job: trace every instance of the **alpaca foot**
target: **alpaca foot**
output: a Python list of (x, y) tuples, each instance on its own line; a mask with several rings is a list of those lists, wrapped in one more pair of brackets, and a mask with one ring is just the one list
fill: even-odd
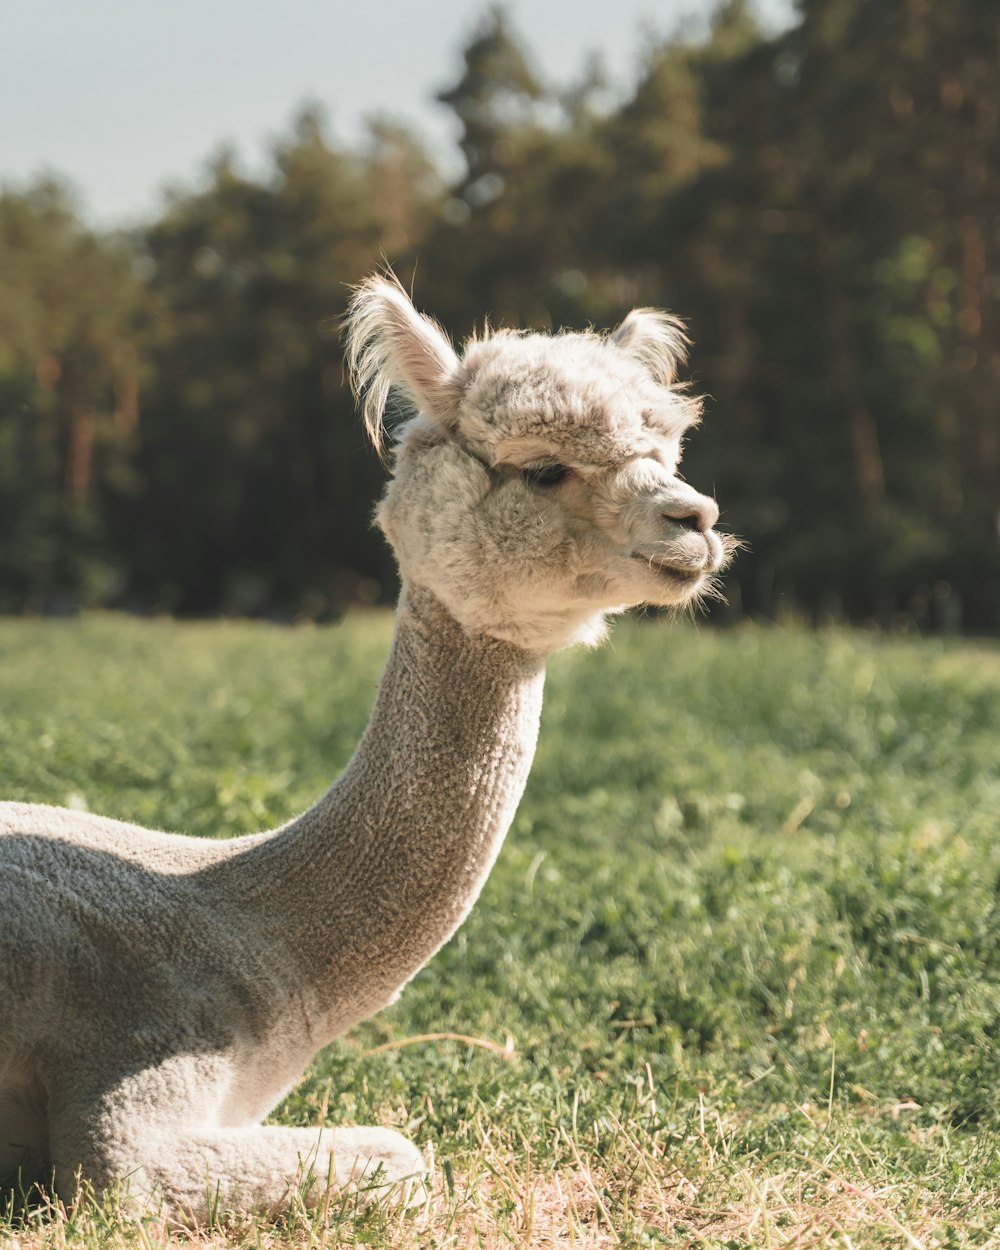
[(425, 1184), (426, 1165), (420, 1150), (401, 1134), (393, 1130), (374, 1126), (332, 1129), (333, 1142), (327, 1142), (330, 1158), (329, 1178), (336, 1190), (355, 1192), (365, 1199), (411, 1207), (422, 1205), (427, 1195)]

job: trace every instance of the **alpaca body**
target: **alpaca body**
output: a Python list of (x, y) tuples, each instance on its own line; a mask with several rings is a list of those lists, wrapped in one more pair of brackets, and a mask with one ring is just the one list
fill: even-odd
[(197, 1223), (221, 1207), (279, 1206), (297, 1184), (314, 1203), (329, 1189), (378, 1183), (406, 1202), (421, 1194), (421, 1154), (397, 1132), (378, 1127), (294, 1128), (260, 1125), (321, 1046), (388, 1003), (461, 923), (478, 894), (517, 808), (535, 749), (546, 655), (570, 642), (600, 639), (606, 615), (631, 603), (683, 604), (706, 592), (734, 545), (713, 530), (719, 509), (677, 476), (680, 442), (699, 410), (672, 382), (682, 335), (672, 318), (648, 310), (632, 313), (612, 335), (497, 335), (471, 343), (461, 359), (437, 326), (417, 313), (396, 283), (373, 277), (356, 293), (348, 323), (348, 362), (375, 442), (391, 385), (415, 410), (399, 436), (393, 476), (376, 516), (399, 561), (403, 584), (393, 645), (368, 727), (344, 774), (311, 809), (277, 830), (220, 843), (151, 831), (104, 818), (36, 805), (0, 804), (0, 1185), (19, 1171), (71, 1193), (79, 1176), (102, 1191), (123, 1182), (131, 1203), (159, 1205), (170, 1217)]
[[(125, 1176), (141, 1197), (167, 1195), (171, 1208), (204, 1217), (213, 1161), (225, 1144), (207, 1139), (253, 1126), (282, 1098), (316, 1050), (387, 1003), (458, 925), (478, 893), (512, 817), (531, 763), (541, 702), (542, 662), (496, 639), (468, 639), (428, 591), (408, 592), (368, 731), (343, 776), (311, 810), (277, 831), (220, 842), (159, 833), (99, 817), (35, 805), (0, 804), (0, 960), (12, 981), (0, 1012), (0, 1171), (57, 1169), (70, 1182), (77, 1167), (100, 1185)], [(419, 1154), (386, 1130), (346, 1130), (374, 1136), (378, 1151), (340, 1135), (343, 1170), (375, 1158), (396, 1179), (420, 1173)], [(224, 1196), (230, 1202), (278, 1203), (294, 1180), (296, 1157), (280, 1151), (277, 1165)], [(295, 1129), (297, 1154), (326, 1180), (325, 1148), (337, 1133)], [(205, 1139), (203, 1165), (191, 1168), (191, 1136), (178, 1143), (174, 1125), (182, 1112), (189, 1133)], [(445, 781), (432, 789), (421, 783), (429, 770)]]

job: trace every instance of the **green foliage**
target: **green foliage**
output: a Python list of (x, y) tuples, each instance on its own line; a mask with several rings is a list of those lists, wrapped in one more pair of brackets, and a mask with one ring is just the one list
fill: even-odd
[(100, 238), (82, 226), (66, 193), (56, 183), (41, 181), (27, 191), (0, 193), (0, 584), (0, 612), (20, 607), (57, 611), (65, 604), (101, 600), (115, 587), (115, 558), (108, 553), (104, 498), (126, 467), (135, 425), (138, 363), (133, 338), (137, 293), (129, 252), (120, 241)]
[[(926, 1230), (925, 1244), (982, 1245), (997, 1220), (1000, 1053), (1000, 853), (995, 830), (1000, 801), (1000, 653), (994, 645), (895, 640), (855, 633), (744, 628), (725, 632), (626, 621), (602, 651), (563, 653), (551, 663), (537, 764), (509, 840), (477, 905), (459, 933), (408, 986), (399, 1002), (321, 1054), (276, 1115), (284, 1122), (391, 1120), (432, 1146), (444, 1176), (469, 1177), (484, 1160), (543, 1177), (575, 1164), (573, 1148), (608, 1175), (607, 1215), (626, 1245), (637, 1235), (621, 1153), (665, 1184), (681, 1170), (703, 1244), (750, 1246), (722, 1217), (756, 1210), (771, 1185), (796, 1191), (779, 1212), (836, 1211), (851, 1184), (882, 1204), (836, 1215), (858, 1246), (910, 1245), (891, 1222)], [(0, 749), (5, 797), (73, 804), (160, 826), (222, 837), (280, 822), (316, 798), (348, 758), (366, 718), (392, 625), (387, 616), (368, 612), (325, 629), (88, 619), (81, 623), (0, 624)], [(411, 1040), (442, 1031), (514, 1046), (513, 1058), (463, 1042)], [(648, 1227), (674, 1230), (663, 1244), (688, 1244), (661, 1211)], [(494, 1217), (510, 1195), (494, 1174)]]
[(473, 205), (487, 204), (504, 190), (503, 172), (518, 156), (517, 135), (537, 126), (535, 105), (546, 94), (512, 31), (503, 9), (498, 7), (491, 10), (481, 29), (471, 40), (464, 52), (465, 69), (460, 79), (452, 88), (438, 93), (438, 100), (454, 111), (463, 126), (460, 145), (467, 165), (462, 194)]
[(367, 452), (343, 379), (335, 328), (349, 289), (372, 264), (371, 248), (401, 246), (435, 203), (428, 164), (407, 134), (384, 123), (373, 128), (370, 150), (363, 158), (331, 147), (316, 111), (303, 112), (291, 137), (275, 145), (273, 177), (263, 185), (241, 176), (226, 157), (217, 162), (205, 191), (178, 198), (145, 239), (148, 294), (158, 315), (149, 330), (149, 360), (153, 376), (136, 457), (137, 489), (117, 502), (115, 540), (135, 572), (130, 589), (143, 601), (184, 612), (285, 610), (321, 617), (337, 611), (346, 601), (371, 599), (394, 584), (387, 549), (369, 525), (370, 506), (382, 478), (374, 456)]

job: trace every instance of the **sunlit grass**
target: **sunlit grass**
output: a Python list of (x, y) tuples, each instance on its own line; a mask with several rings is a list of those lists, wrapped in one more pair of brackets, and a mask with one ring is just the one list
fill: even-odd
[[(994, 645), (746, 628), (732, 633), (627, 621), (599, 653), (569, 652), (552, 661), (538, 761), (509, 841), (470, 920), (393, 1006), (320, 1055), (274, 1118), (290, 1123), (380, 1122), (404, 1129), (425, 1148), (433, 1170), (433, 1201), (415, 1216), (335, 1202), (324, 1211), (237, 1222), (199, 1234), (197, 1244), (247, 1246), (707, 1246), (727, 1250), (774, 1246), (959, 1247), (987, 1245), (1000, 1235), (1000, 904), (1000, 650)], [(364, 724), (391, 631), (391, 619), (375, 613), (326, 629), (92, 619), (77, 623), (0, 622), (0, 780), (4, 796), (75, 805), (158, 826), (223, 837), (278, 822), (310, 803), (345, 762)], [(26, 1247), (183, 1244), (190, 1237), (84, 1206), (0, 1225), (0, 1241)]]

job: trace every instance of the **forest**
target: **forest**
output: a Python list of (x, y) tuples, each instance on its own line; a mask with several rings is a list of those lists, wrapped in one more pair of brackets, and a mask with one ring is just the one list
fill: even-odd
[(344, 381), (337, 327), (353, 282), (387, 262), (457, 340), (488, 323), (545, 329), (612, 326), (635, 304), (670, 308), (686, 318), (693, 343), (688, 377), (709, 402), (684, 458), (685, 476), (720, 499), (723, 526), (746, 542), (713, 616), (870, 622), (938, 631), (1000, 630), (1000, 14), (995, 0), (799, 0), (795, 24), (778, 34), (765, 32), (744, 0), (728, 0), (701, 34), (683, 30), (648, 48), (627, 92), (611, 98), (596, 60), (570, 85), (542, 82), (528, 46), (502, 9), (487, 11), (463, 51), (462, 70), (436, 97), (457, 118), (462, 172), (457, 177), (399, 120), (373, 120), (364, 144), (335, 143), (320, 110), (306, 104), (273, 147), (266, 172), (249, 175), (232, 152), (219, 152), (196, 185), (171, 193), (141, 230), (95, 230), (56, 177), (0, 189), (0, 612), (62, 614), (93, 606), (148, 613), (330, 619), (352, 602), (389, 602), (396, 591), (390, 553), (369, 521), (385, 470), (368, 447)]

